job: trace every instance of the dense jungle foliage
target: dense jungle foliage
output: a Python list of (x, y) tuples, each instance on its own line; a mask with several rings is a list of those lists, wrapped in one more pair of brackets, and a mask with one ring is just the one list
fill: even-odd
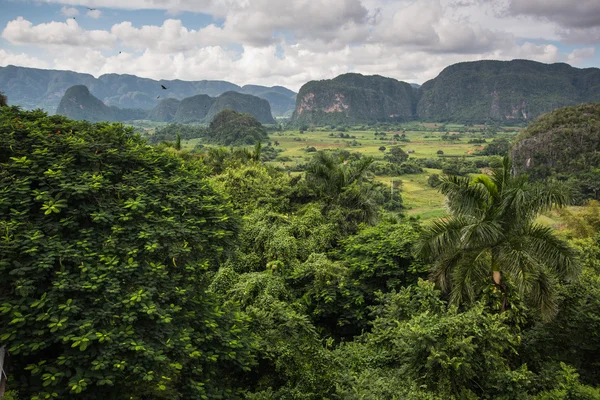
[(512, 152), (516, 167), (521, 171), (528, 174), (532, 179), (542, 180), (550, 177), (568, 182), (576, 200), (580, 203), (587, 199), (600, 199), (600, 104), (596, 103), (564, 108), (552, 112), (541, 117), (520, 134)]
[[(509, 159), (493, 163), (490, 174), (474, 177), (440, 176), (435, 184), (447, 198), (450, 216), (431, 225), (403, 215), (400, 195), (374, 179), (375, 160), (341, 152), (316, 151), (303, 174), (291, 175), (262, 162), (264, 148), (258, 143), (253, 150), (208, 147), (192, 153), (169, 146), (153, 146), (122, 124), (76, 122), (60, 116), (2, 106), (0, 116), (0, 342), (10, 352), (5, 363), (10, 394), (21, 399), (341, 399), (537, 399), (600, 399), (600, 223), (594, 218), (595, 202), (577, 212), (564, 211), (567, 228), (561, 236), (535, 222), (539, 212), (568, 203), (568, 191), (560, 185), (546, 187), (512, 175)], [(411, 161), (405, 152), (392, 151), (385, 162), (398, 166)]]

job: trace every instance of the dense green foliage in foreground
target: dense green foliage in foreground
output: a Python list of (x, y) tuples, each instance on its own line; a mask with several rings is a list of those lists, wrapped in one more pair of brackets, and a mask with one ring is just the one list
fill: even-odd
[[(502, 275), (502, 283), (510, 289), (509, 304), (491, 277), (496, 265), (485, 257), (476, 261), (479, 269), (491, 275), (477, 282), (471, 301), (459, 303), (426, 277), (431, 266), (415, 256), (415, 246), (428, 240), (419, 221), (402, 216), (399, 199), (390, 198), (389, 189), (373, 181), (371, 158), (347, 158), (331, 152), (316, 152), (304, 175), (292, 176), (260, 163), (262, 149), (235, 151), (212, 148), (198, 155), (163, 146), (152, 147), (119, 124), (88, 124), (5, 107), (0, 110), (0, 301), (0, 343), (8, 347), (8, 387), (23, 399), (315, 399), (596, 399), (600, 353), (600, 235), (593, 221), (572, 214), (573, 236), (568, 251), (581, 253), (582, 275), (565, 280), (554, 274), (545, 283), (556, 292), (556, 316), (547, 322), (529, 300), (530, 288), (521, 287), (513, 274)], [(456, 211), (480, 222), (461, 226), (461, 239), (470, 238), (477, 247), (484, 230), (493, 228), (501, 236), (516, 232), (500, 211), (511, 204), (504, 193), (497, 200), (487, 178), (477, 178), (470, 190), (481, 195), (467, 205), (468, 196), (448, 196)], [(518, 201), (518, 211), (535, 217), (540, 208)], [(448, 238), (447, 245), (467, 251), (465, 239), (457, 244)]]
[(541, 117), (520, 134), (513, 149), (513, 157), (519, 170), (525, 172), (534, 179), (545, 179), (551, 176), (569, 182), (575, 195), (579, 201), (586, 199), (600, 199), (600, 104), (596, 103), (560, 109)]

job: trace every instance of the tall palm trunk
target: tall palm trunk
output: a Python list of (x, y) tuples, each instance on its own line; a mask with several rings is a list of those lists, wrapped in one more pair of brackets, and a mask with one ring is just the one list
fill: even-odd
[(499, 266), (497, 261), (498, 255), (497, 249), (492, 249), (492, 276), (495, 286), (502, 292), (502, 297), (501, 312), (504, 312), (508, 306), (508, 296), (507, 289), (506, 285), (502, 282), (502, 273)]

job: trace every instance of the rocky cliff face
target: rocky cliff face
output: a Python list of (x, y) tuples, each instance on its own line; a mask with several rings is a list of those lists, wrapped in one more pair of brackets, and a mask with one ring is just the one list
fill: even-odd
[(587, 166), (597, 158), (600, 162), (600, 104), (585, 104), (577, 106), (563, 108), (554, 111), (541, 117), (520, 134), (513, 146), (512, 156), (516, 168), (535, 177), (547, 177), (553, 172), (572, 174), (584, 172)]
[(297, 97), (295, 110), (292, 119), (297, 122), (318, 123), (406, 120), (414, 117), (418, 98), (417, 91), (410, 84), (392, 79), (379, 76), (365, 76), (358, 74), (345, 74), (331, 80), (309, 82), (302, 87)]

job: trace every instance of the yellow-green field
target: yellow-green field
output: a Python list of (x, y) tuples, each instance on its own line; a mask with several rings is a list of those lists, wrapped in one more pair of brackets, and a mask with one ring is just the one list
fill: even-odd
[[(387, 150), (392, 146), (400, 146), (407, 152), (411, 151), (410, 158), (438, 158), (437, 150), (442, 150), (445, 156), (459, 156), (472, 157), (476, 151), (483, 149), (482, 145), (466, 143), (472, 138), (481, 138), (480, 130), (482, 126), (465, 127), (461, 125), (446, 125), (444, 131), (435, 131), (441, 124), (419, 124), (400, 129), (389, 131), (385, 131), (386, 135), (375, 135), (375, 130), (348, 130), (344, 132), (321, 128), (301, 133), (297, 130), (270, 133), (271, 141), (284, 151), (279, 158), (289, 157), (291, 161), (273, 161), (274, 166), (294, 168), (296, 165), (306, 163), (312, 154), (305, 151), (308, 147), (313, 147), (318, 150), (333, 149), (341, 149), (382, 159), (384, 153), (378, 149), (383, 145)], [(409, 215), (418, 216), (425, 220), (439, 217), (445, 214), (443, 206), (444, 197), (426, 183), (430, 175), (435, 173), (440, 174), (442, 170), (424, 169), (424, 173), (418, 174), (404, 175), (393, 179), (402, 181), (401, 189), (403, 200)], [(518, 133), (518, 129), (506, 128), (504, 132), (497, 133), (497, 137), (507, 137), (511, 140)], [(457, 134), (461, 130), (468, 129), (467, 133), (463, 133), (458, 141), (441, 140), (446, 131), (451, 136)], [(394, 133), (402, 136), (402, 132), (410, 142), (397, 141), (393, 140)], [(378, 180), (391, 185), (392, 177), (377, 177)], [(341, 132), (351, 138), (343, 138), (337, 137)], [(423, 129), (432, 129), (427, 131)]]

